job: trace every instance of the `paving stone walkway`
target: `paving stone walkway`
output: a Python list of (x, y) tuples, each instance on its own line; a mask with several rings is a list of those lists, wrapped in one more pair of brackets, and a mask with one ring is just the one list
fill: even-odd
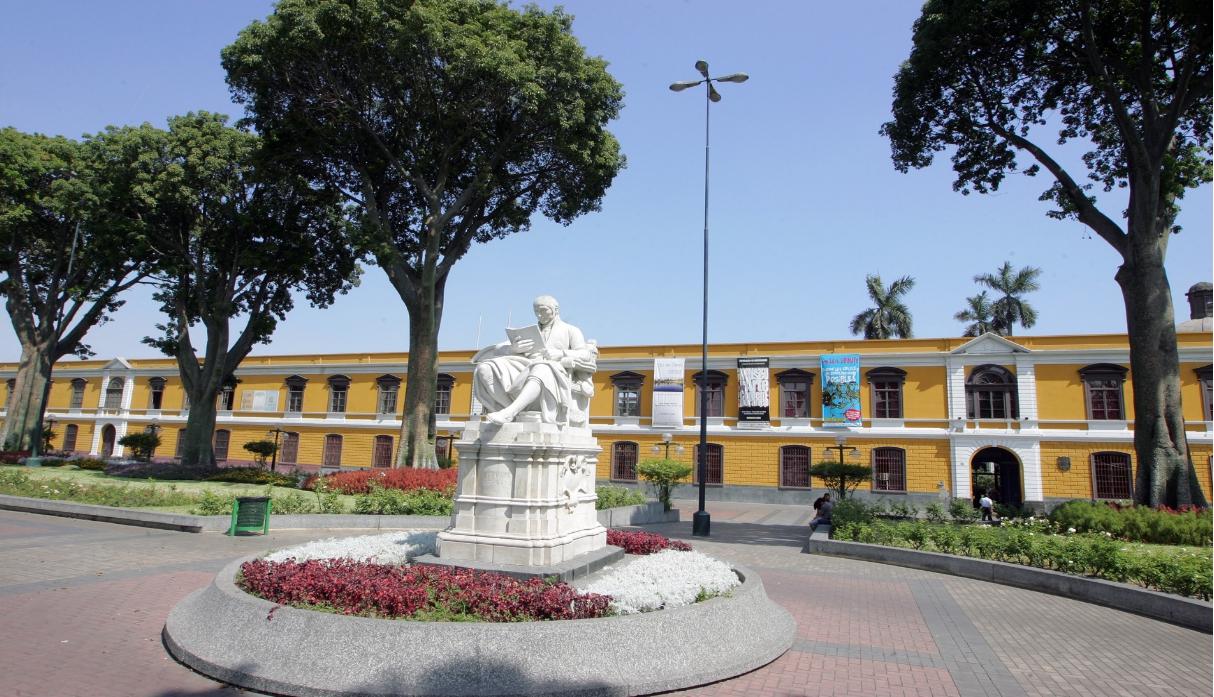
[[(711, 503), (712, 539), (691, 539), (689, 522), (651, 526), (646, 529), (689, 540), (705, 552), (758, 570), (770, 596), (796, 617), (799, 632), (791, 650), (772, 664), (746, 675), (678, 694), (734, 696), (835, 695), (926, 696), (1209, 695), (1212, 690), (1211, 636), (1102, 607), (983, 582), (877, 564), (801, 554), (809, 513), (798, 507)], [(267, 537), (228, 537), (214, 533), (192, 534), (0, 511), (0, 697), (227, 697), (249, 693), (215, 683), (172, 661), (161, 644), (160, 631), (167, 613), (182, 597), (206, 584), (227, 560), (321, 537), (366, 534), (362, 531), (310, 530), (274, 531)], [(321, 636), (316, 646), (304, 648), (299, 659), (325, 648)], [(687, 522), (695, 505), (678, 501)]]

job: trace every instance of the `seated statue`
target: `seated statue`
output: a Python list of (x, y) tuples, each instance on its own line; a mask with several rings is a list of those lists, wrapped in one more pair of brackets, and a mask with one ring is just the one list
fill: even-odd
[(553, 296), (544, 295), (536, 298), (533, 307), (544, 346), (537, 346), (535, 341), (525, 338), (505, 342), (483, 349), (474, 356), (474, 394), (487, 412), (484, 419), (497, 425), (511, 422), (523, 411), (538, 411), (542, 422), (583, 427), (588, 423), (589, 399), (593, 394), (592, 376), (596, 369), (598, 349), (593, 342), (587, 342), (580, 329), (559, 319), (559, 305)]

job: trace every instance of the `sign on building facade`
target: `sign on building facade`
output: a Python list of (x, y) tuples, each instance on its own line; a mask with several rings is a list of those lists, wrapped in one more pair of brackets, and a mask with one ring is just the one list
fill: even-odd
[(684, 358), (655, 358), (654, 363), (654, 376), (652, 422), (653, 427), (683, 427)]
[(861, 425), (860, 379), (860, 354), (825, 354), (820, 357), (822, 377), (823, 427), (848, 427)]
[(737, 371), (739, 386), (739, 409), (738, 428), (764, 428), (770, 423), (769, 394), (769, 358), (744, 357), (737, 359)]

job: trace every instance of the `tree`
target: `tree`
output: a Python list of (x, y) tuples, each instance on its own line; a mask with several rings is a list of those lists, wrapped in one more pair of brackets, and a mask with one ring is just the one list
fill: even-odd
[(979, 274), (974, 277), (975, 282), (999, 292), (1001, 296), (990, 307), (993, 318), (992, 329), (1001, 336), (1013, 336), (1013, 326), (1018, 323), (1025, 328), (1030, 328), (1036, 323), (1037, 313), (1021, 296), (1025, 294), (1040, 289), (1036, 279), (1042, 273), (1039, 268), (1028, 266), (1014, 272), (1010, 263), (1005, 261), (995, 274)]
[(855, 316), (850, 325), (851, 332), (857, 335), (863, 333), (865, 339), (912, 338), (912, 317), (908, 309), (900, 298), (913, 287), (915, 282), (911, 276), (905, 276), (896, 280), (887, 288), (883, 284), (879, 275), (866, 275), (866, 284), (869, 297), (876, 305)]
[[(1056, 205), (1049, 217), (1078, 219), (1116, 250), (1123, 260), (1115, 275), (1125, 304), (1134, 390), (1135, 438), (1138, 466), (1135, 499), (1141, 503), (1177, 505), (1206, 503), (1193, 469), (1182, 416), (1173, 307), (1163, 260), (1184, 191), (1211, 180), (1211, 15), (1205, 3), (1140, 0), (992, 0), (981, 3), (929, 0), (915, 25), (912, 54), (896, 76), (892, 120), (880, 129), (891, 139), (894, 166), (901, 171), (929, 166), (936, 152), (951, 148), (957, 191), (993, 192), (1007, 174), (1021, 168), (1020, 156), (1032, 163), (1023, 172), (1034, 176), (1044, 169), (1053, 181), (1040, 198)], [(1120, 221), (1101, 211), (1091, 191), (1096, 184), (1107, 193), (1124, 188), (1128, 195), (1116, 208)], [(1083, 184), (1071, 174), (1072, 162), (1082, 162), (1089, 182)], [(1063, 147), (1068, 143), (1083, 150), (1082, 156)]]
[(336, 188), (359, 209), (367, 244), (405, 305), (409, 316), (409, 362), (399, 464), (434, 466), (434, 448), (431, 418), (436, 393), (438, 336), (448, 275), (474, 242), (485, 243), (529, 228), (536, 211), (562, 224), (595, 209), (623, 162), (616, 140), (604, 126), (618, 114), (623, 94), (601, 59), (588, 57), (571, 33), (572, 18), (559, 9), (546, 13), (531, 5), (521, 12), (489, 0), (281, 0), (268, 20), (251, 24), (222, 55), (232, 92), (275, 156), (310, 178)]
[(967, 308), (956, 313), (953, 317), (958, 321), (971, 323), (964, 331), (963, 336), (972, 337), (980, 336), (993, 330), (993, 314), (992, 305), (987, 300), (987, 294), (984, 290), (977, 295), (966, 298)]
[(871, 480), (873, 467), (836, 461), (827, 461), (818, 463), (810, 468), (811, 477), (819, 478), (827, 488), (838, 493), (838, 501), (843, 501), (849, 492), (853, 491), (860, 483)]
[(129, 433), (118, 440), (118, 445), (132, 449), (135, 460), (149, 461), (157, 447), (161, 444), (161, 439), (158, 434), (152, 431)]
[[(143, 154), (140, 167), (127, 183), (147, 228), (158, 290), (154, 296), (167, 316), (161, 336), (143, 340), (176, 360), (190, 407), (181, 450), (182, 466), (209, 470), (215, 466), (212, 442), (216, 412), (216, 396), (254, 345), (266, 342), (293, 304), (292, 292), (302, 291), (313, 306), (326, 307), (337, 293), (348, 291), (356, 277), (357, 255), (349, 240), (348, 223), (333, 196), (259, 160), (259, 137), (227, 125), (223, 115), (200, 112), (169, 119), (167, 132), (148, 125), (110, 130), (104, 137)], [(200, 356), (190, 332), (195, 326), (204, 333)], [(243, 315), (246, 324), (233, 336), (232, 322)]]
[(637, 472), (639, 476), (653, 487), (658, 500), (662, 502), (664, 511), (671, 511), (671, 496), (674, 488), (691, 474), (692, 467), (677, 461), (668, 459), (648, 459), (640, 462), (637, 467)]
[(82, 341), (90, 329), (106, 320), (123, 302), (118, 295), (143, 279), (147, 266), (142, 262), (136, 221), (104, 216), (104, 208), (118, 203), (107, 189), (118, 156), (98, 144), (22, 132), (10, 127), (0, 129), (0, 289), (21, 351), (12, 398), (0, 440), (7, 449), (25, 450), (37, 441), (54, 364), (65, 355), (92, 356), (91, 349)]
[(256, 465), (261, 468), (265, 468), (268, 459), (276, 453), (278, 449), (277, 445), (274, 441), (268, 440), (259, 440), (245, 443), (243, 447), (245, 450), (253, 454)]

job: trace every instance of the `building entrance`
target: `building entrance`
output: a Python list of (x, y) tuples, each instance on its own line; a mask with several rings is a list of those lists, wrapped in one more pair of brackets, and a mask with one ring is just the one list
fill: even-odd
[(1012, 452), (1002, 448), (990, 447), (978, 451), (972, 458), (972, 488), (974, 505), (977, 506), (978, 501), (984, 493), (989, 494), (995, 503), (1019, 508), (1023, 502), (1021, 468), (1020, 462)]

